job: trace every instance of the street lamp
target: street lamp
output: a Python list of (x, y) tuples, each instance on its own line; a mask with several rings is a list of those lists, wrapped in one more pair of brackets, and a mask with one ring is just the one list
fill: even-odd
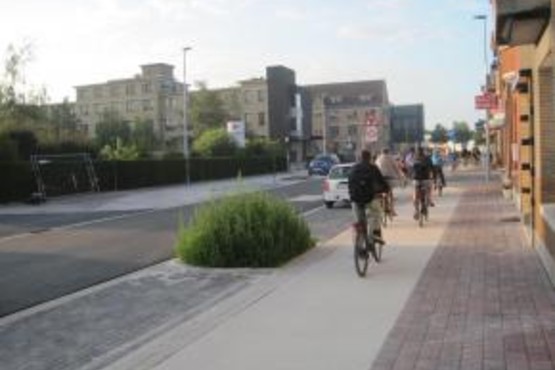
[[(484, 56), (485, 74), (485, 78), (484, 93), (488, 93), (488, 70), (487, 43), (487, 16), (482, 14), (473, 16), (475, 20), (479, 20), (483, 22), (483, 36)], [(485, 180), (488, 184), (490, 180), (490, 140), (488, 120), (488, 112), (486, 108), (485, 113), (485, 122), (484, 126), (486, 138), (485, 159)]]
[(188, 103), (188, 87), (186, 77), (186, 60), (187, 52), (191, 50), (191, 47), (184, 47), (183, 50), (183, 152), (185, 161), (186, 169), (186, 182), (188, 186), (190, 183), (190, 163), (189, 159), (190, 155), (188, 139), (188, 111), (187, 107)]
[(323, 95), (322, 97), (323, 113), (323, 129), (322, 133), (323, 139), (323, 154), (327, 154), (327, 134), (328, 116), (328, 112), (327, 99), (328, 101), (327, 95)]

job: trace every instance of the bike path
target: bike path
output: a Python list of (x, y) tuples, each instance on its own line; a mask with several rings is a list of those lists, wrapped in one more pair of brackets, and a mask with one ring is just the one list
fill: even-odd
[(383, 261), (379, 264), (371, 263), (366, 279), (357, 277), (354, 269), (351, 231), (347, 230), (249, 288), (204, 312), (195, 319), (171, 329), (163, 335), (124, 357), (107, 368), (112, 370), (135, 369), (171, 370), (176, 369), (304, 369), (362, 369), (370, 367), (433, 252), (441, 239), (463, 192), (453, 183), (431, 211), (430, 221), (420, 230), (412, 218), (412, 209), (408, 201), (410, 189), (399, 191), (399, 215), (385, 231), (385, 237), (388, 243), (384, 251)]

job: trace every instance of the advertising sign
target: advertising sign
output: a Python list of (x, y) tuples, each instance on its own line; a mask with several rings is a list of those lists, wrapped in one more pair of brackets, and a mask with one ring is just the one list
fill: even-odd
[(235, 141), (239, 147), (244, 148), (246, 144), (246, 136), (245, 121), (228, 121), (227, 124), (227, 131), (230, 135)]
[(476, 96), (475, 97), (475, 109), (480, 110), (486, 110), (497, 109), (498, 107), (498, 100), (496, 94), (492, 93), (484, 93), (484, 94)]

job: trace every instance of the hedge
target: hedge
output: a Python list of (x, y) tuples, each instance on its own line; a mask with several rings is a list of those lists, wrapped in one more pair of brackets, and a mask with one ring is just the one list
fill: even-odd
[(21, 201), (28, 199), (33, 191), (34, 192), (36, 188), (35, 180), (29, 162), (0, 162), (0, 202)]
[[(186, 161), (182, 159), (169, 159), (165, 160), (107, 161), (93, 161), (101, 192), (183, 183), (186, 181)], [(189, 176), (191, 182), (197, 182), (237, 177), (239, 173), (245, 176), (278, 172), (286, 169), (286, 158), (258, 157), (252, 158), (190, 158), (189, 163), (190, 167)], [(90, 189), (86, 172), (82, 162), (54, 162), (41, 167), (41, 172), (45, 179), (46, 193), (47, 197), (86, 191)], [(19, 201), (28, 199), (31, 193), (36, 191), (36, 185), (31, 166), (29, 162), (0, 162), (0, 202)]]

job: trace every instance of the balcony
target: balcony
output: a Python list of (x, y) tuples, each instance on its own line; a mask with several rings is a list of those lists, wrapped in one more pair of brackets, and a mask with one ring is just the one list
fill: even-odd
[(515, 46), (529, 44), (534, 44), (538, 43), (549, 22), (551, 13), (551, 0), (494, 0), (495, 23), (495, 33), (497, 45)]

